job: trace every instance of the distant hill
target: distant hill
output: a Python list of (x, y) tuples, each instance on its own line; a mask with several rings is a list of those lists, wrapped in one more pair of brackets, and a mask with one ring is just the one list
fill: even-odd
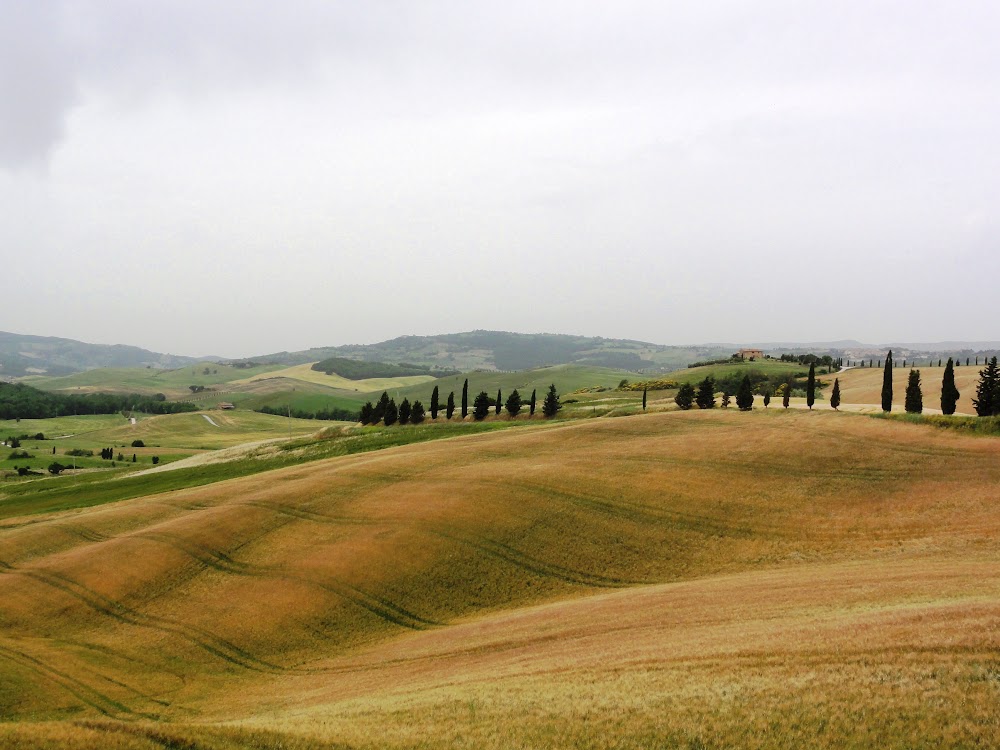
[(199, 361), (194, 358), (153, 352), (135, 346), (91, 344), (69, 339), (0, 332), (0, 378), (18, 377), (32, 374), (63, 375), (98, 368), (122, 368), (149, 367), (161, 369), (170, 369), (180, 367)]
[(685, 367), (692, 361), (731, 354), (732, 346), (666, 346), (641, 341), (542, 333), (532, 334), (477, 330), (469, 332), (429, 336), (405, 336), (374, 344), (315, 348), (303, 351), (274, 353), (255, 358), (264, 360), (298, 364), (336, 357), (366, 361), (412, 364), (465, 371), (480, 369), (510, 371), (564, 364), (577, 364), (631, 371), (663, 371)]

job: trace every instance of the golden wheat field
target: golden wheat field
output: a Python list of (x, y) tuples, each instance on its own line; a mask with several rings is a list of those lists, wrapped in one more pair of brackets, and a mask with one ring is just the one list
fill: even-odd
[(6, 519), (0, 536), (0, 746), (16, 748), (300, 748), (993, 747), (1000, 738), (1000, 439), (833, 412), (716, 410), (575, 421), (449, 439), (310, 463), (245, 478), (62, 513)]

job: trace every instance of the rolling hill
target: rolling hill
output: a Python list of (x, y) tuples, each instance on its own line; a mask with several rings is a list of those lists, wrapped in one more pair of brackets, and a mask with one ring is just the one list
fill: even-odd
[(994, 737), (1000, 619), (1000, 518), (995, 511), (1000, 441), (903, 423), (826, 412), (717, 410), (549, 423), (313, 462), (262, 474), (59, 513), (8, 518), (0, 524), (0, 706), (0, 742), (15, 746), (232, 747), (592, 747), (987, 746)]

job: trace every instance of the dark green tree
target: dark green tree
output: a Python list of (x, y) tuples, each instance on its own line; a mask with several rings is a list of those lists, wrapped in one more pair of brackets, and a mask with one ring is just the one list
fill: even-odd
[(811, 363), (807, 379), (807, 392), (806, 396), (807, 400), (807, 405), (810, 410), (812, 409), (815, 402), (815, 392), (816, 388), (815, 377), (815, 363)]
[(922, 413), (922, 395), (920, 371), (912, 368), (909, 373), (907, 386), (905, 393), (905, 402), (904, 406), (907, 413)]
[(883, 376), (883, 381), (881, 395), (881, 402), (883, 411), (887, 412), (891, 412), (893, 395), (892, 372), (893, 363), (892, 360), (892, 351), (890, 350), (885, 361)]
[(372, 424), (374, 408), (371, 402), (369, 400), (361, 407), (359, 420), (363, 425)]
[(502, 406), (501, 395), (501, 391), (498, 389), (497, 395), (495, 401), (495, 414), (499, 416)]
[(763, 394), (763, 403), (766, 409), (768, 408), (771, 400), (771, 392), (769, 388), (766, 388)]
[(449, 421), (451, 419), (454, 413), (456, 405), (455, 404), (454, 392), (452, 390), (449, 394), (446, 404), (446, 417)]
[(736, 401), (738, 408), (742, 411), (752, 411), (754, 399), (753, 388), (748, 375), (745, 375), (738, 389), (736, 396)]
[(389, 403), (390, 399), (386, 391), (383, 392), (373, 409), (371, 424), (377, 424), (384, 421), (385, 413)]
[(383, 421), (386, 426), (390, 426), (396, 422), (398, 418), (398, 411), (394, 399), (389, 398), (384, 412)]
[(536, 409), (536, 389), (533, 389), (529, 403), (529, 417), (533, 417)]
[(731, 399), (731, 395), (728, 391), (724, 389), (721, 401), (721, 408), (728, 408), (730, 404)]
[(490, 405), (490, 399), (488, 395), (485, 391), (481, 391), (476, 397), (473, 405), (474, 409), (473, 414), (475, 420), (480, 421), (486, 417), (489, 411)]
[(463, 386), (462, 394), (461, 399), (461, 414), (463, 419), (467, 418), (468, 412), (468, 379), (465, 379)]
[(744, 375), (739, 387), (736, 391), (736, 405), (740, 411), (750, 411), (753, 407), (753, 385), (750, 384), (750, 375)]
[(404, 398), (399, 406), (398, 413), (398, 418), (399, 424), (404, 425), (409, 422), (411, 411), (411, 405), (408, 398)]
[(960, 395), (955, 383), (953, 358), (949, 358), (946, 365), (943, 377), (941, 396), (941, 409), (943, 414), (948, 415), (954, 415)]
[(518, 391), (515, 389), (510, 394), (505, 404), (506, 411), (513, 418), (517, 416), (522, 407), (522, 401)]
[(695, 395), (695, 388), (689, 383), (683, 383), (680, 386), (674, 400), (681, 410), (689, 410), (693, 406)]
[(994, 416), (1000, 414), (1000, 370), (997, 363), (997, 357), (993, 356), (986, 364), (984, 369), (980, 371), (980, 378), (977, 386), (976, 397), (972, 400), (978, 416), (983, 417)]
[(643, 391), (642, 400), (642, 407), (643, 411), (646, 411), (647, 405), (647, 388), (644, 387)]
[(790, 405), (790, 399), (793, 388), (793, 382), (790, 378), (784, 385), (782, 401), (783, 408), (788, 409)]
[(830, 405), (834, 410), (838, 410), (841, 400), (841, 395), (839, 383), (839, 378), (835, 378), (834, 384), (830, 399)]
[(420, 400), (415, 400), (411, 406), (410, 415), (410, 422), (413, 424), (418, 424), (424, 421), (425, 417), (425, 409)]
[(53, 462), (48, 466), (48, 470), (50, 474), (57, 475), (67, 468), (63, 465), (57, 462)]
[(432, 392), (430, 404), (430, 411), (432, 420), (436, 420), (439, 409), (440, 411), (439, 396), (439, 388), (436, 384)]
[(132, 457), (132, 461), (133, 463), (137, 462), (137, 455), (134, 453)]
[(700, 383), (698, 389), (695, 401), (699, 409), (709, 409), (715, 407), (715, 384), (710, 375)]
[(543, 406), (542, 410), (545, 417), (550, 418), (556, 416), (561, 407), (558, 393), (554, 384), (551, 384), (547, 394), (543, 402)]

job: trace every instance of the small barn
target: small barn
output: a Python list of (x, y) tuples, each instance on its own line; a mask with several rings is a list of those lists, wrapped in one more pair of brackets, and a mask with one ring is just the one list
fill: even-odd
[(744, 360), (750, 360), (763, 359), (764, 355), (763, 351), (759, 349), (741, 349), (738, 353), (739, 357)]

